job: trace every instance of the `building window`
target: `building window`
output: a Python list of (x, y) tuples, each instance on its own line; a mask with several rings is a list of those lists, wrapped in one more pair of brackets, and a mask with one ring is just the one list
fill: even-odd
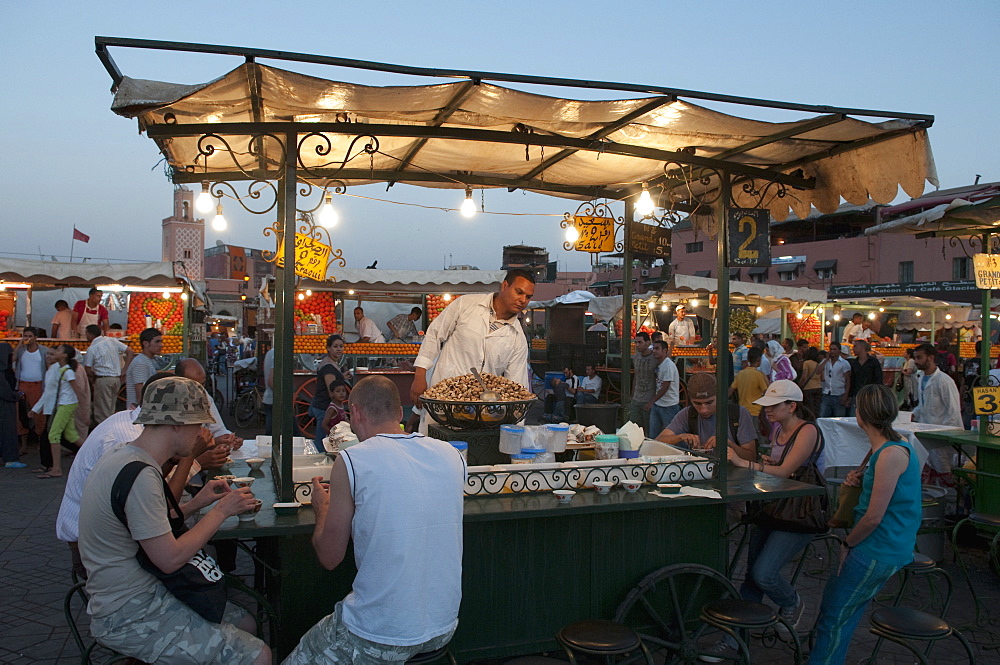
[(914, 261), (904, 261), (899, 263), (899, 283), (910, 283), (914, 281)]
[(762, 273), (756, 274), (751, 275), (751, 280), (755, 283), (765, 283), (767, 278), (766, 273)]
[(703, 251), (703, 242), (699, 241), (695, 242), (686, 243), (685, 247), (686, 253), (699, 253)]
[(794, 281), (798, 275), (798, 270), (792, 271), (779, 272), (780, 281), (787, 282)]
[(953, 258), (953, 280), (966, 280), (970, 279), (970, 264), (971, 260), (967, 257)]
[(817, 278), (821, 280), (832, 280), (835, 275), (835, 271), (831, 268), (826, 269), (821, 269), (817, 270)]
[(191, 250), (183, 250), (183, 258), (186, 259), (191, 259), (192, 255)]

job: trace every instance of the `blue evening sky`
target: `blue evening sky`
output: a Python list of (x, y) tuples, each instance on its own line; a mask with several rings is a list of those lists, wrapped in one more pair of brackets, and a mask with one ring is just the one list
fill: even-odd
[[(251, 46), (413, 65), (642, 83), (788, 101), (935, 114), (930, 134), (942, 189), (970, 184), (978, 173), (984, 182), (1000, 180), (1000, 130), (997, 126), (1000, 4), (994, 0), (947, 3), (919, 1), (839, 2), (551, 2), (282, 2), (278, 1), (156, 2), (3, 2), (0, 41), (4, 72), (0, 112), (0, 256), (69, 255), (72, 224), (92, 237), (89, 245), (76, 244), (76, 256), (160, 260), (160, 220), (170, 214), (172, 185), (164, 177), (153, 142), (137, 134), (136, 123), (110, 113), (110, 79), (93, 52), (94, 35)], [(352, 267), (363, 267), (378, 258), (380, 268), (438, 269), (448, 262), (498, 269), (502, 245), (522, 242), (546, 246), (563, 270), (587, 270), (588, 255), (563, 252), (557, 216), (575, 208), (577, 202), (494, 189), (485, 195), (487, 209), (540, 214), (522, 217), (478, 215), (470, 221), (451, 213), (338, 197), (341, 221), (334, 238)], [(126, 76), (184, 83), (207, 82), (240, 64), (237, 58), (117, 49), (112, 52)], [(266, 219), (227, 207), (230, 229), (221, 234), (208, 230), (205, 240), (267, 248), (261, 232)], [(462, 193), (397, 185), (387, 194), (383, 185), (352, 190), (363, 195), (435, 206), (458, 207)], [(265, 60), (269, 64), (324, 77), (378, 85), (420, 83), (414, 79)], [(783, 121), (794, 116), (756, 113), (755, 118)]]

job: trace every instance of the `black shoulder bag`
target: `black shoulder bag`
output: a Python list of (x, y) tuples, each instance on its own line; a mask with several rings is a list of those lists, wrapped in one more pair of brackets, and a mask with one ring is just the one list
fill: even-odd
[[(787, 497), (761, 503), (755, 513), (748, 514), (744, 521), (767, 529), (801, 533), (824, 533), (827, 529), (829, 503), (826, 491), (819, 495)], [(816, 465), (816, 461), (824, 446), (823, 435), (815, 424), (820, 443), (806, 463), (792, 474), (789, 479), (826, 488), (826, 481)], [(803, 423), (792, 435), (778, 463), (780, 465), (794, 445), (800, 431), (807, 423)]]
[[(136, 557), (143, 569), (157, 577), (170, 593), (209, 622), (220, 623), (224, 615), (227, 596), (223, 573), (212, 556), (203, 547), (186, 563), (173, 573), (164, 573), (149, 558), (140, 544)], [(136, 460), (125, 464), (114, 481), (111, 492), (111, 503), (115, 516), (128, 528), (125, 507), (128, 496), (137, 477), (144, 467), (156, 468), (142, 461)], [(157, 469), (161, 478), (168, 507), (168, 519), (175, 539), (186, 533), (183, 514), (166, 481)]]

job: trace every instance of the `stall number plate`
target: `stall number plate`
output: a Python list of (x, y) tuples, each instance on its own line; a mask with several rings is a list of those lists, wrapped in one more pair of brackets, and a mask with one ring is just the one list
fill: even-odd
[(1000, 386), (988, 386), (986, 387), (976, 387), (972, 388), (974, 411), (976, 414), (983, 415), (995, 414), (1000, 413)]

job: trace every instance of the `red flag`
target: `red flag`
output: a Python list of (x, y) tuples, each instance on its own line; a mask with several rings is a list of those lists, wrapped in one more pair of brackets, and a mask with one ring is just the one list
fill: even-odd
[(85, 243), (89, 243), (90, 237), (78, 230), (74, 226), (73, 231), (73, 241), (80, 241)]

